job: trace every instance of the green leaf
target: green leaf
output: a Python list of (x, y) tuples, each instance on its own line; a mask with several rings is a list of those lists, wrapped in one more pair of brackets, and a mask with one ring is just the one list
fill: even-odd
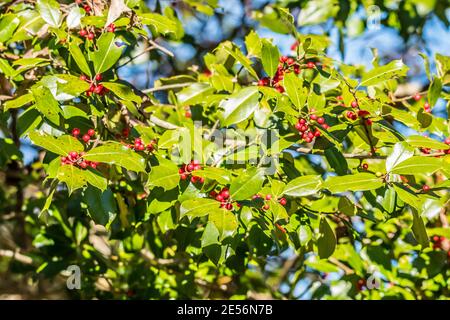
[(35, 108), (45, 116), (49, 120), (55, 124), (59, 126), (60, 120), (59, 114), (61, 110), (59, 106), (58, 102), (54, 97), (51, 92), (47, 87), (39, 86), (31, 88), (31, 91), (33, 95), (35, 103)]
[(422, 247), (423, 248), (425, 248), (429, 246), (429, 238), (427, 234), (425, 225), (422, 219), (419, 215), (417, 211), (418, 210), (412, 209), (413, 220), (412, 229), (414, 236), (417, 241)]
[(294, 105), (299, 110), (303, 108), (305, 104), (308, 97), (306, 88), (303, 88), (303, 84), (302, 80), (293, 73), (286, 73), (283, 80), (283, 85), (289, 98)]
[(176, 164), (169, 160), (163, 158), (159, 158), (159, 166), (153, 166), (149, 175), (147, 183), (148, 186), (156, 186), (164, 188), (164, 190), (169, 190), (177, 187), (180, 180), (180, 175), (178, 171), (179, 170)]
[(85, 176), (87, 182), (91, 185), (97, 188), (102, 191), (106, 190), (107, 186), (107, 182), (106, 178), (101, 175), (100, 172), (91, 168), (88, 168), (82, 171)]
[(182, 105), (186, 106), (196, 104), (200, 104), (204, 102), (207, 95), (213, 93), (214, 89), (207, 83), (195, 83), (185, 88), (176, 94), (178, 99), (178, 102)]
[(300, 225), (298, 231), (298, 235), (299, 241), (301, 246), (306, 246), (312, 238), (312, 231), (310, 226), (308, 225)]
[(398, 184), (394, 184), (394, 189), (399, 199), (403, 201), (404, 203), (413, 207), (419, 210), (422, 206), (422, 202), (420, 198), (411, 190), (404, 186)]
[(119, 143), (113, 142), (108, 142), (103, 145), (96, 147), (92, 149), (84, 155), (84, 159), (91, 161), (93, 161), (117, 165), (122, 167), (128, 170), (139, 172), (145, 172), (145, 160), (139, 154), (123, 145)]
[(258, 35), (254, 30), (251, 30), (249, 34), (245, 37), (245, 42), (248, 54), (250, 56), (260, 57), (261, 55), (261, 49), (262, 45), (261, 40)]
[(201, 170), (197, 170), (192, 172), (192, 175), (205, 178), (208, 179), (214, 180), (222, 184), (226, 185), (230, 183), (231, 179), (230, 174), (226, 169), (213, 167), (205, 167)]
[(59, 169), (56, 177), (59, 181), (63, 182), (67, 185), (70, 195), (74, 191), (81, 188), (85, 187), (87, 183), (86, 175), (84, 174), (83, 170), (76, 167), (72, 165), (62, 165)]
[(318, 254), (321, 259), (325, 259), (331, 256), (335, 250), (336, 244), (336, 238), (333, 231), (329, 225), (325, 217), (321, 217), (319, 225), (319, 237), (317, 238)]
[(219, 106), (224, 109), (223, 116), (223, 126), (227, 126), (239, 123), (249, 118), (258, 106), (259, 104), (259, 92), (257, 87), (253, 86), (242, 89), (235, 93), (230, 96), (228, 100), (224, 100)]
[(271, 41), (267, 40), (268, 39), (263, 39), (262, 42), (261, 54), (261, 58), (264, 70), (265, 70), (268, 76), (272, 77), (274, 76), (277, 69), (279, 63), (279, 59), (280, 55), (278, 47), (272, 44)]
[(223, 43), (219, 46), (219, 50), (223, 50), (225, 52), (230, 55), (240, 63), (249, 73), (251, 75), (256, 79), (258, 79), (258, 76), (256, 72), (251, 65), (252, 63), (250, 59), (245, 56), (237, 46), (232, 43), (228, 41)]
[(442, 83), (440, 79), (441, 78), (435, 77), (431, 83), (428, 90), (428, 101), (431, 106), (434, 106), (436, 103), (440, 95), (442, 88)]
[(81, 19), (84, 15), (84, 12), (82, 8), (76, 5), (74, 6), (72, 6), (67, 16), (66, 21), (67, 26), (69, 29), (73, 29), (79, 27), (81, 23)]
[(272, 212), (273, 216), (273, 222), (276, 222), (280, 220), (288, 220), (289, 218), (289, 216), (284, 206), (283, 206), (278, 202), (274, 199), (273, 198), (269, 201), (270, 211)]
[(49, 151), (62, 156), (67, 156), (71, 151), (82, 152), (84, 148), (83, 144), (77, 139), (72, 136), (68, 135), (64, 135), (59, 137), (55, 137), (51, 135), (38, 132), (39, 131), (34, 131), (29, 134), (29, 138), (34, 144), (43, 148)]
[(60, 6), (58, 2), (54, 0), (39, 0), (37, 1), (37, 5), (36, 7), (41, 16), (44, 20), (46, 22), (51, 26), (56, 28), (60, 26), (59, 25), (61, 21), (61, 15)]
[(190, 217), (198, 217), (207, 215), (219, 208), (219, 204), (216, 200), (204, 198), (198, 198), (196, 199), (190, 199), (182, 202), (180, 209), (180, 218), (186, 215)]
[(124, 46), (120, 47), (116, 45), (116, 41), (115, 34), (110, 32), (106, 32), (101, 35), (97, 41), (98, 50), (93, 53), (92, 60), (94, 65), (94, 69), (96, 74), (100, 74), (110, 69), (118, 61), (121, 56)]
[(14, 14), (7, 14), (3, 15), (0, 21), (0, 43), (4, 43), (8, 41), (9, 40), (20, 23), (20, 19)]
[(238, 227), (238, 223), (236, 217), (233, 213), (234, 212), (221, 208), (220, 209), (216, 209), (212, 211), (209, 215), (209, 221), (213, 223), (219, 232), (221, 239), (231, 236), (236, 231)]
[(330, 18), (334, 16), (334, 15), (339, 9), (334, 4), (335, 0), (311, 0), (306, 2), (306, 6), (301, 10), (297, 20), (298, 26), (303, 26), (319, 24), (326, 21)]
[(64, 94), (75, 97), (79, 96), (82, 93), (88, 90), (90, 86), (88, 82), (81, 80), (77, 77), (67, 74), (59, 74), (54, 76), (59, 80), (56, 82), (57, 86), (57, 95)]
[(87, 204), (89, 214), (95, 223), (108, 227), (115, 218), (118, 211), (116, 201), (113, 193), (110, 189), (106, 189), (104, 192), (98, 191), (100, 190), (94, 188), (88, 187), (84, 193), (84, 198)]
[(392, 172), (399, 174), (420, 174), (418, 173), (427, 174), (431, 174), (440, 169), (443, 168), (443, 160), (440, 158), (428, 157), (414, 156), (400, 163), (393, 167)]
[(69, 45), (69, 51), (75, 62), (82, 72), (92, 78), (92, 74), (89, 66), (79, 46), (76, 42), (71, 42)]
[(341, 212), (348, 216), (352, 216), (355, 215), (356, 211), (356, 207), (353, 203), (353, 202), (348, 199), (348, 198), (344, 196), (339, 198), (338, 207), (339, 212)]
[(413, 149), (409, 147), (407, 142), (402, 141), (395, 144), (392, 153), (387, 157), (386, 162), (386, 171), (390, 173), (392, 169), (403, 161), (404, 161), (410, 158), (414, 155), (414, 151)]
[(258, 193), (262, 186), (265, 179), (262, 170), (255, 169), (251, 169), (241, 173), (237, 178), (233, 180), (230, 186), (230, 195), (233, 200), (243, 200), (250, 199), (254, 195)]
[(6, 111), (10, 109), (16, 109), (21, 107), (28, 103), (33, 101), (34, 97), (33, 94), (27, 93), (29, 94), (24, 94), (20, 96), (19, 96), (15, 99), (6, 101), (4, 105), (4, 111)]
[(347, 161), (343, 155), (341, 151), (339, 151), (334, 145), (333, 147), (325, 149), (324, 153), (327, 160), (330, 165), (338, 175), (346, 175), (348, 172), (348, 165)]
[(325, 182), (323, 186), (327, 189), (332, 193), (339, 193), (347, 191), (361, 191), (377, 189), (383, 185), (382, 179), (375, 176), (375, 175), (368, 173), (358, 173), (353, 175), (337, 176), (329, 177)]
[(294, 197), (300, 197), (315, 194), (319, 191), (322, 183), (322, 178), (318, 175), (308, 175), (304, 176), (298, 177), (289, 182), (284, 189), (283, 194)]
[(446, 150), (450, 148), (450, 146), (446, 144), (433, 139), (428, 137), (416, 135), (411, 135), (413, 136), (409, 136), (406, 140), (408, 144), (414, 147), (418, 147), (434, 149), (441, 150), (439, 149)]
[(167, 17), (164, 16), (159, 14), (153, 13), (142, 13), (144, 14), (140, 14), (141, 22), (145, 25), (149, 25), (155, 29), (153, 30), (157, 33), (164, 34), (162, 35), (172, 34), (176, 35), (178, 30), (176, 23)]
[(369, 71), (364, 74), (358, 87), (361, 86), (368, 86), (375, 85), (387, 80), (391, 79), (395, 77), (400, 77), (405, 76), (409, 68), (400, 60), (394, 60), (388, 64), (380, 67), (376, 67)]
[(102, 85), (113, 92), (113, 93), (121, 99), (135, 102), (139, 105), (142, 101), (142, 98), (134, 93), (131, 87), (127, 85), (119, 83), (106, 82), (102, 82)]

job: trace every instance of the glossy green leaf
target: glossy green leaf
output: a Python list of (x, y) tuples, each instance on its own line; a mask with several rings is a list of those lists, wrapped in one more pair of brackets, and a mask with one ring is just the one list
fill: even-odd
[(319, 191), (321, 187), (322, 181), (321, 177), (318, 175), (308, 175), (304, 176), (298, 177), (289, 182), (284, 189), (283, 194), (294, 197), (300, 197), (307, 196), (315, 194)]
[(441, 158), (414, 156), (400, 163), (393, 167), (392, 172), (399, 174), (410, 174), (412, 173), (417, 174), (421, 173), (426, 174), (431, 174), (438, 170), (442, 168), (444, 163)]
[(106, 32), (108, 33), (104, 33), (98, 38), (97, 43), (98, 50), (93, 53), (92, 58), (93, 63), (96, 74), (100, 74), (108, 70), (115, 65), (121, 56), (124, 46), (119, 46), (117, 43), (118, 39), (116, 39), (115, 34), (110, 32)]
[(29, 138), (34, 144), (43, 148), (49, 151), (62, 156), (67, 156), (71, 151), (82, 152), (84, 148), (83, 144), (77, 139), (73, 137), (68, 135), (64, 135), (59, 137), (55, 137), (51, 135), (38, 132), (39, 131), (34, 131), (29, 134)]
[(364, 74), (359, 85), (360, 86), (370, 86), (375, 85), (387, 80), (391, 79), (395, 77), (405, 76), (409, 68), (404, 64), (402, 60), (394, 60), (387, 64), (387, 65), (376, 67), (369, 71)]
[(277, 46), (273, 45), (270, 40), (264, 39), (262, 40), (261, 57), (261, 58), (264, 69), (268, 75), (268, 76), (272, 77), (274, 76), (278, 66), (280, 54)]
[(198, 217), (207, 215), (211, 213), (219, 208), (219, 202), (215, 200), (211, 199), (203, 198), (199, 198), (197, 199), (192, 199), (182, 202), (180, 209), (180, 217), (186, 216), (193, 217)]
[(339, 193), (347, 191), (360, 191), (371, 190), (376, 189), (383, 186), (383, 182), (381, 178), (379, 178), (372, 174), (368, 173), (357, 173), (352, 175), (340, 176), (334, 176), (327, 178), (323, 185), (323, 187), (327, 189), (332, 193)]
[(239, 123), (249, 118), (258, 106), (259, 104), (259, 92), (257, 87), (248, 87), (243, 89), (242, 89), (232, 95), (219, 106), (224, 109), (223, 116), (223, 125), (228, 126), (234, 124)]
[(147, 183), (148, 186), (156, 186), (164, 188), (165, 190), (169, 190), (177, 187), (180, 180), (180, 175), (178, 171), (179, 170), (176, 164), (171, 161), (166, 159), (160, 158), (159, 161), (159, 165), (153, 166), (149, 175)]
[(319, 225), (319, 235), (317, 239), (318, 254), (321, 259), (325, 259), (331, 256), (335, 250), (336, 246), (336, 238), (334, 233), (327, 221), (325, 217), (321, 217)]
[(232, 200), (243, 200), (250, 199), (254, 195), (258, 193), (261, 188), (265, 178), (261, 170), (254, 169), (250, 169), (241, 173), (238, 177), (233, 180), (230, 187), (230, 192)]
[(41, 16), (49, 25), (53, 27), (57, 27), (60, 25), (62, 12), (61, 12), (59, 3), (57, 1), (53, 0), (37, 0), (37, 9), (39, 12)]

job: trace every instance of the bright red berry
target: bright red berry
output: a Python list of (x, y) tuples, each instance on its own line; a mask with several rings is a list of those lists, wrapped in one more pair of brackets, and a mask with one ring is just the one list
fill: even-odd
[(223, 201), (224, 199), (222, 195), (220, 194), (218, 195), (214, 198), (218, 201)]
[(226, 189), (224, 190), (222, 190), (220, 194), (221, 194), (224, 199), (228, 199), (230, 196), (230, 194), (228, 190)]
[(444, 141), (445, 144), (450, 145), (450, 137), (447, 137)]
[(70, 151), (72, 152), (69, 152), (69, 156), (72, 160), (77, 158), (78, 156), (78, 152), (74, 151)]
[(91, 11), (91, 7), (88, 5), (86, 5), (83, 7), (86, 12), (90, 12)]
[(134, 147), (139, 151), (144, 151), (145, 150), (145, 146), (141, 144), (137, 145)]
[(191, 118), (192, 117), (192, 113), (190, 111), (186, 111), (185, 113), (185, 117), (187, 118)]
[(315, 114), (311, 114), (310, 117), (310, 119), (314, 121), (318, 119), (318, 116)]
[(95, 86), (94, 91), (94, 93), (99, 94), (101, 94), (102, 93), (104, 88), (103, 85), (99, 84), (98, 86)]
[(317, 120), (318, 123), (320, 124), (324, 124), (325, 123), (325, 119), (323, 117), (319, 117)]
[(287, 204), (287, 200), (285, 198), (281, 198), (279, 201), (279, 203), (283, 206), (285, 206)]
[(419, 101), (421, 99), (421, 95), (417, 93), (413, 96), (413, 98), (415, 101)]
[(290, 57), (286, 60), (286, 63), (289, 65), (293, 65), (295, 63), (295, 59), (294, 59)]
[(271, 194), (267, 194), (265, 197), (266, 200), (268, 200), (272, 199), (272, 195)]
[(368, 165), (367, 163), (364, 163), (362, 166), (363, 169), (366, 170), (367, 170), (369, 166)]
[(72, 129), (72, 135), (76, 137), (77, 136), (80, 134), (80, 129), (79, 128), (76, 128)]
[(90, 165), (93, 169), (96, 169), (98, 164), (96, 163), (98, 162), (90, 162), (89, 166)]
[(82, 140), (87, 143), (88, 142), (90, 141), (91, 137), (90, 135), (86, 134), (82, 136)]
[(86, 161), (83, 161), (79, 163), (79, 166), (82, 168), (86, 168), (88, 165)]
[(270, 206), (269, 204), (265, 204), (262, 208), (264, 209), (262, 210), (267, 210), (271, 207)]
[(101, 74), (97, 74), (95, 77), (96, 82), (97, 81), (101, 81), (102, 79), (102, 75)]
[(93, 129), (89, 129), (87, 132), (88, 135), (92, 137), (93, 136), (95, 135), (95, 130)]
[(232, 204), (231, 203), (227, 203), (225, 207), (227, 210), (232, 210), (233, 208)]
[(87, 36), (88, 32), (84, 29), (82, 29), (79, 31), (79, 35), (83, 37)]
[(108, 24), (107, 31), (110, 32), (114, 33), (115, 31), (115, 26), (112, 22), (109, 26)]
[(279, 60), (281, 63), (285, 63), (288, 59), (288, 57), (286, 56), (281, 56), (279, 59)]
[(422, 186), (422, 190), (425, 192), (427, 192), (431, 189), (430, 188), (429, 186), (425, 184), (425, 185)]
[(315, 63), (311, 61), (307, 62), (307, 68), (310, 68), (311, 69), (315, 67)]
[(358, 103), (356, 101), (352, 101), (351, 103), (351, 107), (353, 108), (357, 108), (358, 107)]
[(85, 81), (87, 80), (87, 76), (83, 74), (81, 75), (80, 76), (80, 80)]
[(95, 38), (95, 34), (93, 32), (89, 32), (87, 35), (87, 39), (89, 40), (93, 40)]

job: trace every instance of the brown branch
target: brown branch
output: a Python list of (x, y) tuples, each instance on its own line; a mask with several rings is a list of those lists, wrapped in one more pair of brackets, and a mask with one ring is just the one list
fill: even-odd
[(27, 264), (29, 265), (33, 263), (33, 261), (31, 257), (24, 255), (17, 251), (7, 250), (0, 249), (0, 256), (5, 257), (11, 258), (22, 263)]
[[(379, 155), (367, 154), (368, 153), (362, 154), (345, 153), (343, 154), (344, 158), (353, 159), (384, 159), (388, 156), (383, 155)], [(296, 149), (297, 152), (305, 154), (320, 155), (325, 155), (324, 151), (320, 151), (318, 150), (313, 152), (313, 150), (311, 149), (301, 147)]]

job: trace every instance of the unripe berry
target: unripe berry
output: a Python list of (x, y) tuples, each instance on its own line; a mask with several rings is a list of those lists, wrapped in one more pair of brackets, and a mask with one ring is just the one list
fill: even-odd
[(90, 141), (91, 137), (90, 135), (86, 134), (82, 136), (82, 140), (87, 143), (88, 142)]
[(79, 135), (80, 134), (80, 130), (79, 128), (76, 128), (72, 129), (72, 135), (75, 137)]
[(95, 135), (95, 130), (93, 129), (89, 129), (87, 132), (88, 135), (92, 137), (93, 136)]

